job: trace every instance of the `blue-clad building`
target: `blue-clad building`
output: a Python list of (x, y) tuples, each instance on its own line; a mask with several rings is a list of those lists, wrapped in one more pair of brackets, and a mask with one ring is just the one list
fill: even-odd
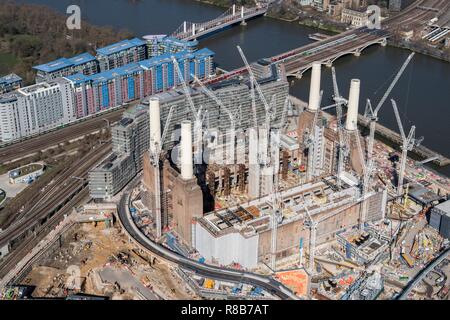
[(90, 75), (98, 72), (98, 63), (95, 57), (88, 53), (84, 53), (71, 58), (61, 58), (51, 62), (32, 67), (37, 71), (36, 78), (37, 83), (46, 81), (50, 81), (60, 77), (64, 77), (78, 73), (81, 73), (86, 75)]
[(139, 38), (134, 38), (125, 40), (119, 42), (99, 49), (97, 49), (97, 58), (100, 67), (100, 71), (104, 71), (109, 70), (123, 66), (132, 63), (138, 62), (147, 59), (147, 43)]
[(193, 53), (185, 51), (172, 54), (167, 53), (162, 55), (89, 76), (78, 74), (67, 77), (74, 88), (74, 93), (76, 112), (78, 118), (94, 114), (105, 109), (112, 108), (135, 100), (139, 100), (156, 93), (163, 92), (171, 89), (181, 84), (180, 79), (175, 69), (172, 58), (176, 58), (184, 80), (193, 81), (192, 74), (201, 79), (205, 79), (214, 73), (214, 69), (213, 62), (214, 52), (205, 48)]
[(18, 89), (22, 87), (23, 82), (22, 78), (17, 75), (13, 73), (10, 74), (2, 77), (0, 77), (0, 94), (8, 93), (9, 92)]
[(179, 39), (174, 37), (163, 35), (149, 35), (143, 37), (147, 43), (148, 58), (154, 57), (168, 53), (176, 53), (186, 51), (190, 53), (194, 53), (198, 48), (198, 41), (194, 40), (188, 41)]

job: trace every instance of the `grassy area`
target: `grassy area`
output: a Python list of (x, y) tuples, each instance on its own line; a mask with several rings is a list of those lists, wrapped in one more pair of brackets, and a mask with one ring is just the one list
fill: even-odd
[(10, 72), (14, 67), (14, 66), (18, 64), (20, 60), (12, 54), (10, 53), (4, 53), (0, 52), (0, 75), (6, 74)]

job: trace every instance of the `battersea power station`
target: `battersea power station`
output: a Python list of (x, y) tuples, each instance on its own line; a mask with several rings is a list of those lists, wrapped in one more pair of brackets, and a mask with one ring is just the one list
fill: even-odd
[[(341, 120), (321, 110), (321, 64), (313, 64), (308, 104), (288, 95), (289, 86), (282, 70), (262, 60), (251, 65), (252, 77), (242, 77), (217, 84), (189, 86), (152, 96), (113, 128), (113, 144), (126, 145), (126, 156), (122, 148), (115, 148), (116, 156), (100, 165), (90, 173), (91, 195), (106, 198), (115, 194), (124, 184), (120, 177), (126, 163), (134, 163), (135, 172), (142, 170), (139, 194), (133, 203), (149, 237), (165, 243), (186, 256), (195, 254), (212, 263), (223, 265), (237, 264), (247, 269), (255, 269), (261, 262), (275, 269), (277, 261), (298, 255), (305, 247), (309, 261), (314, 260), (315, 246), (335, 239), (338, 233), (384, 218), (387, 201), (386, 189), (375, 186), (363, 188), (364, 163), (362, 151), (365, 141), (361, 138), (357, 127), (360, 81), (354, 78), (350, 84), (345, 117)], [(99, 181), (107, 181), (108, 186), (99, 186)], [(107, 195), (104, 190), (116, 190)], [(124, 135), (129, 141), (124, 143)]]

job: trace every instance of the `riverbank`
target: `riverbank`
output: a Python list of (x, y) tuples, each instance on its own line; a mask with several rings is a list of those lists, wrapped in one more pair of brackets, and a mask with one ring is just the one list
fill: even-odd
[(392, 40), (388, 39), (388, 45), (393, 47), (410, 50), (423, 55), (429, 56), (442, 61), (449, 62), (450, 64), (450, 55), (446, 55), (440, 51), (436, 50), (432, 51), (432, 50), (428, 48), (424, 48), (414, 43), (404, 41), (400, 41)]
[[(304, 8), (300, 8), (297, 2), (287, 0), (280, 6), (270, 8), (266, 15), (267, 17), (291, 23), (297, 23), (302, 26), (308, 27), (334, 34), (346, 31), (347, 25), (329, 20), (321, 17), (320, 13), (314, 12), (315, 16), (313, 16), (311, 11), (309, 14), (305, 13), (303, 15), (293, 14), (300, 11), (304, 12)], [(413, 51), (420, 54), (432, 57), (441, 61), (450, 62), (450, 55), (439, 50), (435, 50), (432, 48), (424, 47), (417, 43), (396, 39), (394, 40), (389, 40), (387, 45), (394, 47)], [(228, 0), (195, 0), (195, 1), (212, 5), (225, 8), (229, 8), (232, 4), (232, 1)], [(245, 3), (250, 4), (255, 2), (252, 0), (249, 0)]]

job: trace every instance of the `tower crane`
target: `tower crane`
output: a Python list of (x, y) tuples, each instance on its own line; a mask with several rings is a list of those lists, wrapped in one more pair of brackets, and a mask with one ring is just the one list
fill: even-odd
[(357, 146), (358, 153), (361, 161), (363, 172), (362, 182), (361, 188), (362, 192), (361, 193), (362, 205), (360, 211), (360, 231), (363, 231), (366, 218), (367, 214), (367, 205), (366, 196), (368, 192), (370, 183), (371, 176), (374, 168), (374, 162), (369, 159), (365, 160), (363, 150), (361, 144), (359, 131), (355, 129), (354, 133)]
[(197, 112), (191, 96), (190, 92), (183, 75), (182, 75), (178, 62), (175, 57), (172, 57), (172, 60), (177, 73), (179, 78), (180, 84), (181, 82), (186, 97), (188, 101), (188, 104), (190, 108), (190, 110), (195, 120), (199, 120), (197, 118)]
[(251, 77), (250, 82), (250, 89), (251, 99), (251, 103), (253, 118), (253, 125), (256, 129), (258, 127), (258, 123), (256, 109), (256, 101), (255, 90), (253, 80)]
[(235, 138), (236, 130), (235, 132), (236, 123), (235, 118), (236, 118), (232, 113), (222, 102), (218, 97), (199, 80), (195, 75), (190, 75), (193, 76), (195, 82), (200, 85), (201, 88), (209, 98), (210, 98), (222, 109), (228, 114), (230, 121), (231, 126), (230, 139), (230, 155), (228, 156), (228, 160), (232, 162), (234, 165), (235, 147), (234, 149), (235, 143)]
[(349, 149), (348, 149), (347, 145), (344, 141), (343, 133), (342, 116), (342, 105), (348, 103), (340, 94), (337, 82), (336, 72), (334, 67), (332, 67), (332, 74), (334, 94), (334, 100), (336, 103), (337, 130), (339, 143), (338, 154), (337, 179), (337, 184), (340, 189), (341, 187), (341, 174), (344, 169), (344, 158), (348, 156)]
[(307, 221), (307, 226), (309, 226), (310, 230), (309, 251), (309, 266), (308, 268), (311, 273), (315, 272), (314, 271), (314, 263), (315, 255), (316, 239), (317, 229), (318, 223), (312, 219), (312, 218), (308, 209), (306, 205), (302, 206), (305, 210)]
[[(266, 128), (265, 133), (266, 133), (265, 137), (259, 136), (259, 140), (266, 139), (262, 141), (269, 141), (270, 133), (270, 120), (275, 118), (276, 114), (276, 109), (275, 111), (271, 110), (270, 106), (267, 101), (258, 82), (257, 81), (245, 55), (239, 45), (237, 48), (249, 74), (250, 78), (251, 86), (255, 88), (264, 106), (265, 112), (265, 126)], [(256, 110), (256, 101), (254, 91), (251, 90), (252, 100), (252, 105), (254, 116), (254, 121), (257, 125)], [(265, 157), (261, 157), (260, 162), (262, 160), (267, 166), (270, 162), (267, 156)], [(267, 154), (267, 152), (263, 150), (263, 154)]]
[(161, 167), (160, 158), (163, 146), (167, 135), (168, 129), (174, 110), (174, 106), (172, 106), (169, 111), (163, 131), (161, 138), (160, 143), (154, 142), (155, 147), (149, 149), (150, 155), (151, 163), (154, 168), (153, 170), (154, 172), (155, 194), (155, 209), (156, 231), (156, 239), (160, 239), (162, 234), (161, 199), (161, 188), (160, 175)]
[[(273, 210), (271, 218), (271, 267), (275, 272), (276, 266), (277, 237), (278, 224), (282, 222), (282, 196), (280, 192), (279, 182), (278, 165), (279, 158), (278, 159), (275, 157), (280, 157), (278, 152), (274, 152), (270, 155), (275, 158), (272, 160), (273, 177), (272, 194), (272, 202)], [(279, 131), (277, 130), (272, 133), (271, 146), (271, 150), (275, 150), (276, 148), (280, 149), (280, 140)]]
[(403, 192), (403, 183), (405, 171), (407, 156), (407, 152), (413, 150), (413, 148), (421, 144), (423, 137), (415, 140), (415, 131), (416, 127), (413, 125), (410, 130), (408, 136), (406, 136), (399, 113), (397, 105), (394, 99), (391, 99), (392, 106), (395, 114), (402, 140), (402, 152), (400, 164), (398, 180), (397, 185), (397, 195), (401, 196)]
[(190, 110), (194, 118), (194, 134), (195, 140), (194, 138), (196, 149), (196, 163), (200, 162), (202, 154), (201, 146), (202, 142), (202, 120), (200, 116), (200, 109), (197, 111), (194, 104), (188, 87), (180, 69), (178, 62), (174, 56), (172, 56), (172, 60), (176, 71), (183, 88)]
[(291, 104), (289, 97), (286, 97), (283, 109), (281, 116), (280, 125), (280, 130), (282, 130), (286, 121), (286, 117), (289, 107)]
[(366, 112), (365, 116), (369, 116), (370, 126), (370, 132), (369, 136), (367, 156), (368, 156), (368, 161), (372, 161), (373, 146), (374, 142), (375, 130), (376, 122), (378, 122), (378, 113), (380, 109), (390, 94), (392, 90), (400, 78), (406, 68), (412, 59), (415, 53), (414, 52), (409, 55), (396, 75), (392, 82), (383, 96), (375, 108), (373, 110), (370, 101), (366, 107)]
[(318, 142), (316, 138), (317, 130), (317, 123), (319, 114), (322, 110), (320, 107), (323, 96), (323, 89), (320, 93), (319, 107), (314, 112), (314, 117), (310, 127), (307, 135), (304, 141), (306, 148), (304, 149), (308, 149), (308, 153), (307, 176), (307, 181), (311, 181), (312, 177), (316, 175), (315, 170), (314, 160), (314, 156), (317, 151), (317, 146)]
[(249, 73), (251, 81), (255, 87), (265, 108), (266, 112), (269, 112), (269, 105), (260, 87), (248, 62), (240, 46), (236, 46), (244, 63)]

